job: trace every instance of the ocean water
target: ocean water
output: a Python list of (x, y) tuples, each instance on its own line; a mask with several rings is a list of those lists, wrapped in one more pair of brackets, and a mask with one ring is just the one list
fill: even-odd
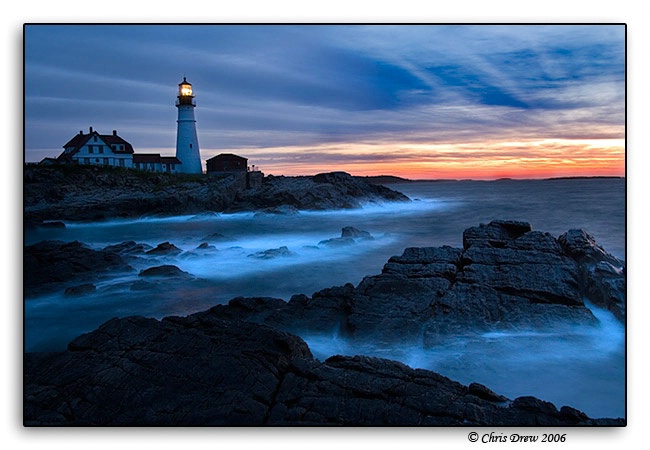
[[(378, 274), (389, 257), (401, 254), (405, 247), (449, 245), (462, 248), (462, 232), (466, 228), (497, 219), (521, 220), (531, 223), (533, 229), (559, 235), (574, 227), (588, 231), (607, 252), (625, 260), (625, 179), (562, 179), (552, 180), (445, 181), (396, 184), (390, 186), (414, 199), (408, 203), (367, 204), (361, 209), (338, 211), (303, 211), (295, 215), (262, 215), (253, 213), (215, 214), (84, 223), (67, 223), (66, 229), (28, 230), (24, 238), (27, 245), (47, 239), (78, 240), (96, 249), (130, 240), (154, 246), (169, 241), (185, 252), (175, 257), (144, 257), (133, 264), (135, 272), (120, 274), (98, 283), (96, 294), (68, 298), (61, 292), (25, 300), (25, 351), (62, 350), (72, 338), (95, 328), (110, 318), (137, 315), (159, 318), (170, 315), (188, 315), (240, 296), (265, 296), (289, 299), (294, 294), (303, 293), (309, 295), (321, 289), (348, 283), (358, 284), (364, 276)], [(623, 417), (625, 412), (625, 329), (607, 312), (591, 307), (601, 324), (595, 328), (579, 328), (561, 335), (537, 333), (491, 334), (469, 340), (460, 340), (442, 348), (426, 349), (413, 345), (382, 349), (371, 342), (353, 345), (334, 336), (304, 336), (315, 356), (322, 360), (334, 354), (367, 354), (397, 359), (413, 367), (430, 369), (463, 383), (479, 382), (506, 396), (533, 395), (552, 402), (557, 406), (571, 405), (594, 417)], [(130, 289), (142, 268), (171, 263), (194, 276), (197, 280), (159, 289), (134, 291)], [(330, 247), (320, 242), (340, 236), (345, 225), (370, 232), (374, 238), (343, 247)], [(267, 259), (252, 256), (262, 251), (287, 247), (286, 256)], [(215, 247), (203, 252), (195, 250), (204, 241)]]

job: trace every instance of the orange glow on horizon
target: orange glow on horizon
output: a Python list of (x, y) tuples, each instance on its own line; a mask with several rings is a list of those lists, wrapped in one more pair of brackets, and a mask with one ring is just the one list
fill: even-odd
[(625, 139), (593, 139), (589, 140), (543, 139), (541, 140), (449, 144), (395, 143), (351, 143), (323, 144), (309, 147), (303, 146), (264, 148), (202, 150), (204, 160), (220, 153), (234, 153), (245, 157), (265, 174), (295, 176), (334, 171), (343, 171), (359, 176), (392, 175), (410, 179), (467, 179), (536, 178), (587, 176), (625, 176)]

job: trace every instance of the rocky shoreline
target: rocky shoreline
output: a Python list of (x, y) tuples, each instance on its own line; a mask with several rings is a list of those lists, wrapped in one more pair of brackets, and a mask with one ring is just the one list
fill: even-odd
[(124, 169), (96, 166), (75, 166), (24, 166), (24, 222), (26, 226), (61, 226), (63, 221), (95, 221), (118, 218), (136, 218), (144, 216), (166, 216), (215, 212), (261, 211), (266, 210), (277, 213), (286, 213), (298, 210), (318, 210), (359, 208), (364, 202), (411, 201), (405, 195), (380, 185), (368, 183), (362, 178), (355, 177), (343, 172), (337, 172), (298, 177), (268, 176), (263, 178), (261, 187), (246, 189), (245, 178), (236, 174), (208, 175), (190, 175), (142, 172)]
[[(433, 349), (447, 339), (492, 331), (515, 330), (556, 330), (577, 325), (595, 326), (598, 322), (584, 300), (611, 311), (618, 320), (625, 324), (625, 264), (609, 254), (583, 230), (570, 230), (558, 237), (532, 229), (529, 223), (501, 220), (469, 228), (463, 234), (463, 248), (442, 247), (410, 248), (386, 262), (381, 274), (366, 277), (360, 284), (327, 288), (310, 296), (296, 294), (288, 301), (272, 298), (234, 298), (227, 304), (185, 317), (167, 317), (161, 320), (133, 317), (110, 320), (98, 329), (74, 339), (63, 352), (25, 354), (24, 424), (31, 426), (110, 425), (152, 425), (375, 426), (624, 426), (626, 419), (594, 419), (571, 407), (560, 407), (533, 397), (506, 398), (475, 382), (465, 386), (433, 372), (409, 367), (394, 361), (364, 356), (334, 356), (322, 361), (315, 359), (301, 335), (334, 332), (352, 342), (371, 341), (397, 345), (412, 341)], [(149, 249), (132, 241), (91, 253), (79, 243), (47, 243), (25, 248), (26, 289), (45, 289), (59, 282), (40, 269), (51, 260), (66, 279), (86, 283), (100, 272), (128, 271), (129, 258), (151, 251), (173, 251), (173, 243)], [(151, 276), (172, 283), (192, 276), (172, 266), (160, 266), (141, 271), (142, 284)], [(344, 229), (340, 239), (371, 239), (362, 230)]]

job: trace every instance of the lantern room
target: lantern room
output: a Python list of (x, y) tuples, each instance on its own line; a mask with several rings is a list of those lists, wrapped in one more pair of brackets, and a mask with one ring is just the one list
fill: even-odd
[(177, 105), (190, 105), (195, 106), (193, 99), (194, 97), (192, 89), (192, 85), (188, 82), (184, 76), (182, 83), (179, 84), (178, 99)]

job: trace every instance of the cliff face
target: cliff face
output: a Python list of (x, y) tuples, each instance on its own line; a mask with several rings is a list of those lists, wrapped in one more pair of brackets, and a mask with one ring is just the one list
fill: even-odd
[(299, 209), (334, 209), (359, 207), (363, 201), (409, 201), (405, 195), (381, 186), (373, 185), (342, 172), (317, 175), (313, 177), (265, 177), (259, 187), (246, 190), (246, 181), (242, 174), (210, 175), (155, 174), (122, 169), (84, 166), (26, 166), (24, 170), (24, 216), (26, 225), (34, 225), (46, 220), (90, 221), (114, 218), (139, 217), (145, 215), (172, 215), (193, 214), (209, 211), (240, 211), (289, 206)]

